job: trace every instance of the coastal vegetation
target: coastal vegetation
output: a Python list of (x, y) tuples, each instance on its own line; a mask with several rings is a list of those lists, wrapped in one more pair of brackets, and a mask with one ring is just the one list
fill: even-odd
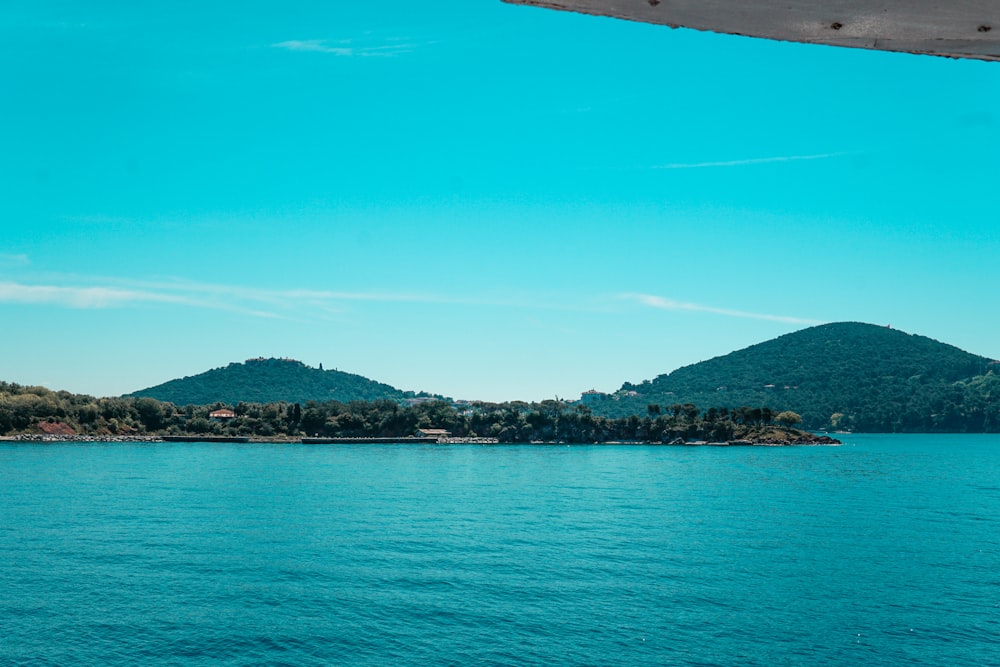
[[(625, 441), (652, 442), (727, 441), (739, 440), (780, 443), (812, 441), (809, 435), (792, 428), (800, 417), (792, 413), (777, 414), (767, 408), (709, 409), (703, 412), (693, 405), (649, 406), (645, 415), (612, 418), (595, 415), (587, 406), (560, 401), (454, 404), (441, 400), (427, 400), (408, 405), (385, 399), (370, 401), (309, 401), (303, 404), (286, 402), (191, 405), (181, 406), (147, 397), (100, 398), (0, 382), (0, 435), (27, 433), (92, 436), (155, 435), (236, 436), (270, 438), (326, 437), (405, 438), (427, 428), (445, 429), (458, 438), (491, 438), (501, 442), (600, 442)], [(224, 408), (230, 411), (224, 418), (211, 416)]]

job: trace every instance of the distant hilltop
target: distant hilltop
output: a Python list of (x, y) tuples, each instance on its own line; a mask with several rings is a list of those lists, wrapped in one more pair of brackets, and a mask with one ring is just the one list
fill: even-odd
[(811, 327), (634, 384), (627, 382), (615, 393), (584, 392), (582, 399), (595, 413), (609, 416), (640, 415), (687, 404), (715, 408), (747, 406), (800, 413), (804, 426), (814, 429), (851, 430), (874, 432), (973, 432), (1000, 431), (1000, 363), (929, 338), (882, 326), (847, 321)]
[(313, 368), (296, 359), (257, 357), (195, 375), (173, 380), (125, 395), (129, 397), (147, 397), (180, 405), (205, 405), (218, 402), (234, 405), (240, 402), (266, 403), (273, 402), (299, 402), (335, 400), (345, 402), (358, 400), (367, 401), (382, 399), (401, 401), (418, 395), (361, 376), (336, 370), (323, 370), (322, 366)]

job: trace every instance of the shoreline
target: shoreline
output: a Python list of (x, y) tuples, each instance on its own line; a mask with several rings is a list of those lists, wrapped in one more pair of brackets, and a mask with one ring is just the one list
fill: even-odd
[(815, 436), (781, 441), (771, 438), (756, 440), (736, 440), (720, 442), (696, 441), (671, 442), (631, 441), (580, 442), (574, 443), (559, 441), (506, 442), (502, 443), (496, 438), (482, 437), (452, 437), (439, 439), (413, 436), (396, 438), (377, 437), (359, 438), (344, 437), (334, 438), (305, 437), (265, 438), (260, 437), (124, 435), (110, 436), (26, 434), (19, 434), (11, 436), (0, 436), (0, 442), (43, 443), (133, 443), (160, 444), (177, 443), (262, 444), (303, 444), (312, 445), (335, 444), (464, 444), (491, 445), (621, 445), (687, 447), (731, 447), (754, 446), (778, 447), (783, 446), (840, 445), (841, 441), (825, 436)]

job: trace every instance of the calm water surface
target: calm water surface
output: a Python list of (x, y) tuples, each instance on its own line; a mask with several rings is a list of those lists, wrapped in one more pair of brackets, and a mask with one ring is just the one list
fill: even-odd
[(1000, 438), (993, 436), (851, 436), (842, 447), (756, 448), (684, 448), (641, 446), (329, 446), (201, 444), (0, 444), (0, 664), (59, 664), (653, 665), (1000, 665)]

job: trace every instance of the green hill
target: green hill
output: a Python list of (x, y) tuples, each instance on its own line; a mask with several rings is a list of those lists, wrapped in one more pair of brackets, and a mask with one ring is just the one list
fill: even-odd
[(232, 364), (196, 375), (174, 380), (126, 395), (132, 397), (149, 397), (179, 405), (204, 405), (220, 402), (233, 405), (240, 402), (266, 403), (273, 402), (342, 401), (387, 399), (396, 400), (412, 395), (386, 384), (376, 382), (361, 376), (334, 370), (324, 370), (307, 366), (301, 362), (287, 359), (260, 358)]
[(775, 411), (790, 410), (801, 414), (805, 427), (847, 429), (874, 432), (975, 432), (1000, 430), (1000, 377), (991, 369), (999, 369), (991, 360), (931, 339), (880, 326), (858, 323), (835, 323), (805, 329), (722, 356), (682, 368), (638, 385), (626, 383), (617, 394), (591, 404), (594, 411), (604, 415), (645, 414), (650, 404), (668, 405), (692, 403), (700, 407), (769, 407)]

